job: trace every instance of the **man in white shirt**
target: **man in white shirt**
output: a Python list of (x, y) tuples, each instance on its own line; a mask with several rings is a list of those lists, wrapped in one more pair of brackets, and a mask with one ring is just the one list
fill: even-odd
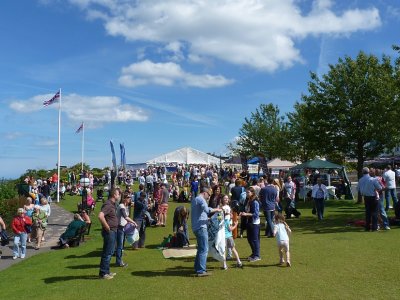
[(322, 181), (321, 177), (317, 177), (317, 183), (313, 186), (312, 191), (312, 198), (314, 199), (315, 203), (316, 212), (318, 217), (318, 220), (322, 220), (323, 218), (325, 202), (325, 199), (327, 199), (328, 193), (326, 186), (323, 183), (322, 185)]
[(154, 178), (152, 174), (150, 172), (146, 177), (146, 192), (148, 193), (152, 193), (153, 191)]
[(385, 208), (386, 212), (390, 207), (391, 209), (389, 195), (391, 195), (393, 202), (393, 206), (394, 208), (397, 202), (396, 188), (395, 173), (390, 165), (388, 165), (383, 175), (383, 179), (384, 179), (386, 184), (385, 197), (386, 206)]

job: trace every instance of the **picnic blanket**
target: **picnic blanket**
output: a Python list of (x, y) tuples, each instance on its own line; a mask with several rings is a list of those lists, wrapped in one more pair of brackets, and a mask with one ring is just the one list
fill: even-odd
[(171, 258), (190, 257), (195, 257), (197, 252), (196, 245), (190, 245), (189, 247), (177, 248), (170, 248), (162, 250), (164, 258)]

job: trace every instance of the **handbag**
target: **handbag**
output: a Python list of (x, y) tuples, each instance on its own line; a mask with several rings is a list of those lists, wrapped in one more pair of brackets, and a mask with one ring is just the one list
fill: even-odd
[(5, 246), (9, 244), (9, 238), (7, 233), (6, 230), (2, 230), (1, 232), (0, 230), (0, 242), (1, 246)]

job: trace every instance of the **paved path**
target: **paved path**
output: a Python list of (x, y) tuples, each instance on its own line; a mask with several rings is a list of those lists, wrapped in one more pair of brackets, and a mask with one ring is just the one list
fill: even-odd
[[(37, 250), (34, 250), (35, 242), (27, 244), (26, 258), (25, 259), (37, 254), (49, 251), (54, 251), (50, 248), (57, 245), (58, 239), (65, 230), (67, 226), (73, 219), (73, 214), (65, 210), (53, 202), (51, 205), (51, 214), (46, 232), (45, 233), (45, 240), (42, 244), (41, 249)], [(19, 258), (15, 260), (12, 259), (12, 255), (13, 239), (10, 239), (10, 244), (4, 247), (0, 246), (3, 252), (0, 262), (0, 271), (5, 269), (9, 267), (14, 264), (18, 263), (23, 260)]]

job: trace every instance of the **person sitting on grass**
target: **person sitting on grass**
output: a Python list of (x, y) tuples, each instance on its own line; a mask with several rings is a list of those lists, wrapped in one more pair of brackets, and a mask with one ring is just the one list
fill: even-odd
[(74, 214), (74, 219), (68, 226), (65, 232), (60, 236), (59, 241), (59, 246), (62, 248), (69, 248), (69, 243), (73, 238), (77, 236), (78, 233), (81, 228), (85, 226), (86, 228), (86, 222), (84, 221), (83, 220), (79, 214)]

